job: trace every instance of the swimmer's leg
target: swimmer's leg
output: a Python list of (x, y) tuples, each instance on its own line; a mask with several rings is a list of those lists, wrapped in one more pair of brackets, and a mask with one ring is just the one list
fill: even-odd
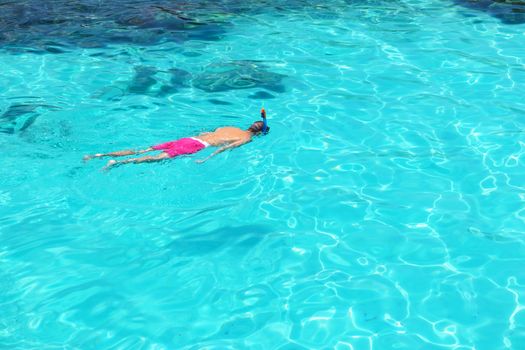
[(121, 161), (111, 160), (107, 163), (103, 170), (107, 170), (115, 166), (118, 166), (124, 164), (130, 163), (134, 163), (155, 162), (164, 160), (170, 158), (170, 157), (167, 153), (163, 152), (155, 156), (146, 156), (138, 158), (133, 158)]
[(102, 154), (104, 153), (100, 153), (92, 155), (85, 155), (83, 158), (84, 161), (87, 161), (93, 158), (98, 158), (110, 156), (114, 157), (125, 156), (129, 155), (140, 154), (153, 151), (154, 149), (150, 147), (149, 148), (142, 150), (134, 151), (136, 150), (125, 150), (108, 153)]

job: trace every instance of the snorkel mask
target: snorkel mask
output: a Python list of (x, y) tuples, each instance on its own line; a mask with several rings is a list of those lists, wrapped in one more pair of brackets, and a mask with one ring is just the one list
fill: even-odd
[(269, 131), (268, 124), (267, 126), (266, 112), (264, 108), (262, 108), (261, 111), (261, 117), (263, 120), (263, 126), (261, 131), (263, 135), (266, 135)]

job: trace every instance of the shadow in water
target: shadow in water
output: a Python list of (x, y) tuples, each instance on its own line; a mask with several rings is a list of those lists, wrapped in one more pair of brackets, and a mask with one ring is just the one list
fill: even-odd
[[(263, 89), (278, 93), (282, 93), (286, 91), (283, 81), (285, 75), (269, 71), (266, 66), (259, 62), (251, 61), (234, 61), (208, 65), (202, 73), (194, 74), (182, 69), (174, 68), (165, 71), (149, 66), (134, 66), (134, 73), (126, 87), (110, 86), (104, 88), (93, 94), (93, 98), (108, 100), (118, 100), (127, 94), (141, 94), (156, 97), (160, 97), (178, 92), (182, 89), (192, 87), (211, 93), (242, 89)], [(276, 97), (265, 91), (257, 91), (248, 97), (254, 99), (271, 99)], [(226, 105), (230, 103), (221, 100), (211, 99), (210, 103)], [(158, 77), (159, 73), (170, 75), (169, 80)]]
[(128, 87), (128, 91), (131, 93), (145, 94), (149, 91), (152, 86), (156, 84), (157, 80), (154, 79), (154, 75), (158, 72), (154, 67), (142, 66), (137, 66), (133, 68), (135, 69), (135, 73)]
[(192, 80), (193, 86), (207, 92), (219, 92), (240, 89), (261, 88), (275, 92), (281, 93), (286, 90), (282, 82), (284, 75), (268, 71), (266, 66), (260, 62), (245, 60), (243, 61), (236, 61), (214, 64), (207, 67), (204, 72), (198, 75)]
[(10, 134), (14, 134), (25, 131), (27, 129), (35, 122), (39, 115), (38, 110), (41, 107), (51, 109), (58, 109), (58, 107), (32, 103), (17, 103), (9, 106), (5, 112), (0, 115), (0, 133)]
[(193, 227), (187, 232), (187, 236), (184, 236), (176, 240), (167, 247), (172, 251), (175, 251), (178, 256), (189, 256), (206, 254), (227, 249), (237, 249), (242, 248), (247, 252), (259, 242), (268, 234), (272, 232), (269, 227), (262, 225), (244, 225), (242, 226), (226, 226), (210, 231), (198, 233), (198, 228)]

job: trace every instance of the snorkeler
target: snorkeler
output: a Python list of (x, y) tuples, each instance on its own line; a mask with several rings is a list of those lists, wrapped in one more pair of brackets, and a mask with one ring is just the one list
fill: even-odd
[(236, 127), (221, 127), (212, 132), (203, 133), (197, 136), (183, 138), (153, 146), (143, 150), (125, 150), (102, 154), (102, 153), (84, 156), (84, 162), (93, 158), (110, 157), (114, 157), (141, 154), (153, 151), (162, 151), (158, 155), (152, 156), (145, 156), (137, 158), (132, 158), (120, 161), (110, 160), (103, 169), (108, 169), (115, 166), (130, 163), (156, 162), (182, 155), (192, 154), (208, 147), (221, 147), (204, 159), (197, 160), (197, 163), (202, 163), (214, 156), (226, 150), (238, 147), (251, 141), (253, 136), (260, 134), (267, 134), (270, 129), (267, 124), (266, 117), (266, 113), (263, 107), (261, 113), (262, 121), (255, 121), (246, 131)]

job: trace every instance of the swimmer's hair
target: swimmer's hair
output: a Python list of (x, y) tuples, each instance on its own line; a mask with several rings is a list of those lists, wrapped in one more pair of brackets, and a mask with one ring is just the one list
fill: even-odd
[[(262, 132), (264, 123), (261, 121), (255, 121), (247, 130), (255, 134)], [(267, 131), (269, 131), (271, 127), (267, 127)]]

